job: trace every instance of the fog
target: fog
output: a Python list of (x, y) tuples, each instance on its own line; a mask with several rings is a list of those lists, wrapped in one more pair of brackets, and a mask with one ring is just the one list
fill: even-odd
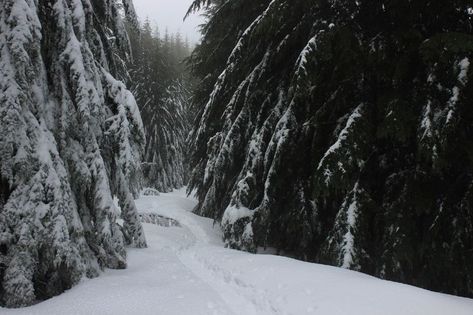
[(187, 35), (189, 39), (193, 44), (199, 41), (200, 37), (198, 30), (198, 26), (204, 19), (198, 15), (190, 15), (184, 22), (183, 19), (189, 7), (193, 0), (133, 0), (138, 15), (141, 21), (148, 17), (153, 25), (157, 25), (163, 34), (166, 28), (168, 28), (169, 32), (174, 33), (180, 31), (185, 36)]

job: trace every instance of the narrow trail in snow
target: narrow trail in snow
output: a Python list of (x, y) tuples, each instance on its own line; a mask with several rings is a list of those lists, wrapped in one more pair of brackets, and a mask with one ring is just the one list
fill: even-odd
[(229, 250), (223, 247), (220, 231), (211, 220), (197, 216), (191, 212), (195, 204), (188, 198), (180, 195), (184, 191), (178, 191), (169, 195), (160, 195), (158, 204), (155, 197), (142, 197), (138, 202), (138, 207), (141, 212), (156, 213), (173, 219), (179, 222), (183, 229), (182, 238), (178, 239), (174, 247), (175, 252), (181, 263), (202, 281), (206, 283), (213, 288), (231, 310), (236, 314), (286, 314), (275, 307), (265, 295), (264, 290), (257, 290), (250, 285), (238, 278), (238, 271), (229, 271), (215, 263), (219, 257), (228, 257), (224, 254)]
[(98, 278), (86, 280), (61, 295), (28, 308), (12, 310), (0, 309), (0, 314), (71, 315), (149, 315), (241, 315), (270, 314), (365, 315), (443, 315), (447, 314), (464, 315), (473, 315), (473, 300), (435, 293), (406, 285), (385, 281), (359, 273), (343, 269), (298, 261), (290, 258), (268, 255), (256, 255), (224, 248), (220, 228), (209, 219), (200, 217), (192, 213), (196, 201), (186, 197), (184, 189), (172, 193), (143, 197), (136, 201), (139, 211), (144, 214), (151, 214), (176, 220), (179, 225), (165, 226), (146, 223), (144, 227), (149, 247), (145, 249), (130, 249), (128, 253), (128, 268), (124, 270), (107, 270)]

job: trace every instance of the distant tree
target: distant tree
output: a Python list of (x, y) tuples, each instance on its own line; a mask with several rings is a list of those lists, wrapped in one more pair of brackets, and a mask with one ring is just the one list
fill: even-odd
[(186, 139), (190, 128), (188, 112), (192, 84), (184, 60), (190, 53), (180, 33), (170, 34), (167, 27), (163, 38), (159, 37), (159, 31), (152, 32), (150, 23), (148, 19), (143, 24), (140, 33), (134, 35), (133, 41), (138, 42), (133, 48), (133, 54), (138, 56), (129, 67), (132, 69), (129, 84), (134, 93), (143, 116), (146, 136), (145, 158), (143, 164), (144, 185), (165, 192), (184, 186), (187, 182), (187, 152)]

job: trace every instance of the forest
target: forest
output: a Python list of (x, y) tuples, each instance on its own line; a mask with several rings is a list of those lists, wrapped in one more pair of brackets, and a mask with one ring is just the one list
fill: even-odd
[[(301, 314), (322, 308), (321, 314), (336, 314), (335, 304), (303, 307), (287, 290), (288, 303), (279, 303), (274, 288), (286, 288), (249, 275), (254, 268), (281, 270), (286, 286), (312, 291), (329, 274), (339, 279), (333, 292), (344, 292), (341, 288), (355, 273), (342, 274), (346, 269), (376, 277), (381, 301), (388, 296), (394, 300), (366, 309), (370, 297), (377, 296), (377, 287), (353, 298), (356, 307), (342, 314), (446, 314), (473, 314), (473, 73), (469, 64), (473, 58), (473, 4), (467, 0), (366, 1), (330, 0), (192, 0), (180, 19), (201, 15), (200, 42), (191, 42), (186, 34), (156, 27), (150, 18), (137, 15), (132, 0), (0, 0), (0, 314), (11, 308), (35, 307), (81, 290), (91, 278), (104, 282), (113, 270), (135, 270), (136, 266), (160, 268), (157, 260), (172, 256), (216, 291), (223, 302), (206, 302), (202, 311), (190, 303), (157, 312), (167, 314), (235, 314)], [(386, 280), (433, 291), (431, 297), (418, 290), (410, 313), (395, 308), (396, 290)], [(102, 314), (96, 304), (91, 311), (55, 308), (31, 309), (36, 314), (55, 313)], [(155, 269), (144, 288), (157, 286), (166, 291), (167, 280), (154, 280), (160, 269)], [(410, 293), (399, 287), (402, 304), (408, 308)], [(306, 273), (291, 278), (292, 271), (308, 268)], [(63, 307), (68, 303), (59, 301), (50, 307)], [(208, 280), (224, 275), (223, 283)], [(156, 308), (136, 312), (155, 314)], [(234, 264), (245, 257), (244, 268)], [(279, 259), (287, 259), (288, 269)], [(435, 304), (448, 298), (448, 304)], [(123, 308), (113, 313), (128, 313)]]

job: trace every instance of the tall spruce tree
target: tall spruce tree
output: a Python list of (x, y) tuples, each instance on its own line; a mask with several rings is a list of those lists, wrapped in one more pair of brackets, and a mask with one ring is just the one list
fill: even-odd
[(200, 113), (192, 135), (192, 150), (190, 190), (196, 188), (199, 202), (195, 212), (221, 221), (227, 244), (232, 247), (255, 251), (258, 246), (270, 246), (303, 259), (332, 264), (444, 292), (473, 296), (473, 210), (472, 205), (473, 169), (473, 100), (470, 64), (473, 56), (472, 9), (465, 0), (444, 2), (425, 0), (414, 1), (272, 0), (197, 1), (189, 11), (204, 8), (209, 20), (203, 28), (203, 41), (192, 54), (193, 72), (201, 81), (194, 94), (194, 105)]
[[(0, 305), (10, 307), (25, 306), (58, 294), (74, 285), (84, 276), (92, 277), (97, 276), (101, 268), (126, 268), (125, 244), (130, 243), (137, 247), (145, 247), (146, 243), (132, 195), (139, 190), (140, 162), (144, 139), (143, 127), (138, 109), (132, 95), (117, 78), (126, 78), (125, 60), (130, 57), (127, 34), (121, 16), (133, 12), (131, 2), (105, 1), (101, 0), (87, 1), (77, 0), (69, 1), (3, 0), (0, 6), (0, 261)], [(113, 204), (113, 195), (118, 196), (122, 212)], [(116, 223), (120, 214), (124, 221), (123, 228)]]

